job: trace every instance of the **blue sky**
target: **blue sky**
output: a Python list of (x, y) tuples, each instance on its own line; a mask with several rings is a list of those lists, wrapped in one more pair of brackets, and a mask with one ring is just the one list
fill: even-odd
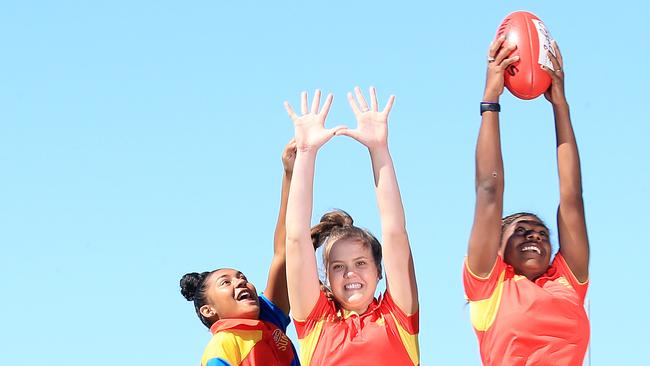
[[(111, 1), (5, 1), (0, 7), (0, 172), (0, 273), (4, 283), (0, 314), (0, 365), (24, 365), (42, 362), (57, 365), (198, 364), (209, 335), (177, 288), (181, 274), (227, 266), (242, 269), (260, 290), (265, 286), (282, 177), (281, 150), (293, 132), (281, 102), (299, 104), (299, 91), (319, 88), (335, 94), (329, 125), (354, 123), (344, 95), (355, 86), (376, 86), (382, 105), (390, 93), (397, 96), (390, 122), (390, 145), (402, 191), (419, 283), (421, 306), (421, 357), (423, 365), (479, 365), (478, 348), (469, 321), (459, 275), (473, 215), (473, 151), (479, 124), (478, 103), (482, 95), (486, 50), (501, 20), (513, 10), (526, 9), (539, 15), (558, 42), (564, 55), (567, 93), (582, 160), (584, 197), (592, 252), (589, 300), (592, 330), (591, 365), (640, 364), (645, 357), (646, 330), (650, 325), (642, 305), (650, 300), (649, 286), (643, 279), (648, 243), (648, 137), (649, 33), (646, 16), (650, 7), (642, 2), (409, 2)], [(558, 194), (551, 106), (542, 98), (524, 102), (506, 93), (502, 98), (502, 135), (506, 174), (505, 212), (528, 210), (537, 213), (554, 228)], [(355, 141), (340, 136), (319, 153), (316, 178), (314, 218), (335, 207), (347, 210), (359, 225), (380, 232), (368, 155)]]

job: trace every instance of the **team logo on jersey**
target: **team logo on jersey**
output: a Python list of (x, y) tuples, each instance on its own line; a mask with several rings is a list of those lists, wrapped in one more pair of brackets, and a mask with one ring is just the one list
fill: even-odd
[(275, 329), (272, 334), (273, 336), (274, 341), (278, 349), (282, 351), (286, 351), (290, 341), (289, 340), (287, 336), (280, 330), (279, 329)]
[(573, 287), (572, 286), (564, 276), (562, 276), (558, 278), (558, 283), (559, 283), (567, 287), (568, 288), (573, 289)]

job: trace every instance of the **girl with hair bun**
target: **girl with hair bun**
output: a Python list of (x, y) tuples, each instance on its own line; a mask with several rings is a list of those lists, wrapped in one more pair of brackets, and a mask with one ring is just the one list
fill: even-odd
[(292, 343), (285, 333), (290, 320), (288, 316), (289, 308), (286, 278), (285, 235), (285, 224), (286, 209), (296, 152), (295, 140), (291, 140), (285, 148), (282, 157), (284, 168), (280, 210), (274, 236), (274, 254), (269, 271), (267, 285), (263, 293), (258, 295), (255, 287), (242, 272), (229, 268), (223, 268), (201, 273), (188, 273), (180, 279), (181, 293), (189, 301), (193, 301), (196, 313), (203, 324), (208, 327), (213, 335), (203, 354), (201, 366), (299, 366), (299, 361)]
[[(557, 160), (560, 196), (557, 217), (559, 251), (551, 262), (551, 246), (548, 227), (536, 215), (524, 212), (502, 218), (504, 183), (504, 175), (500, 141), (498, 101), (504, 87), (504, 72), (519, 58), (509, 56), (515, 47), (505, 44), (505, 38), (501, 37), (492, 43), (489, 50), (485, 91), (481, 108), (482, 120), (476, 148), (476, 204), (473, 225), (463, 272), (464, 287), (470, 306), (471, 322), (479, 341), (481, 359), (485, 365), (581, 365), (589, 342), (589, 322), (583, 305), (588, 285), (589, 248), (582, 194), (580, 163), (576, 141), (569, 114), (569, 107), (565, 96), (563, 62), (557, 44), (553, 43), (554, 53), (548, 52), (554, 69), (545, 69), (553, 80), (545, 96), (552, 106), (555, 121)], [(539, 166), (525, 166), (531, 179), (536, 179)], [(531, 137), (531, 146), (538, 141)]]
[[(391, 96), (384, 110), (379, 111), (375, 89), (370, 87), (370, 107), (357, 86), (355, 90), (356, 98), (349, 92), (348, 99), (357, 121), (357, 129), (342, 127), (329, 129), (323, 126), (332, 102), (331, 93), (320, 110), (320, 91), (316, 90), (310, 109), (306, 91), (301, 94), (301, 115), (297, 114), (289, 104), (284, 104), (294, 124), (297, 153), (287, 212), (287, 277), (290, 301), (300, 345), (301, 365), (419, 365), (418, 330), (418, 298), (415, 274), (399, 189), (387, 142), (387, 119), (395, 98)], [(314, 170), (317, 151), (335, 135), (350, 136), (369, 149), (380, 216), (383, 245), (368, 231), (355, 226), (351, 217), (343, 211), (336, 211), (325, 214), (318, 225), (310, 229), (312, 211)], [(320, 286), (314, 247), (323, 246), (323, 259), (328, 287), (327, 291)], [(374, 298), (376, 287), (382, 276), (382, 253), (385, 267), (386, 291), (379, 299)]]

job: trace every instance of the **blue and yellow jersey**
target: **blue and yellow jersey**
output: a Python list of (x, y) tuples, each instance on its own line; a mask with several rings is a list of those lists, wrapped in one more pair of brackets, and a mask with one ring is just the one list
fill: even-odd
[(418, 342), (419, 322), (419, 314), (407, 315), (396, 305), (387, 291), (379, 300), (375, 300), (362, 315), (337, 308), (336, 304), (321, 292), (319, 299), (311, 313), (305, 321), (294, 320), (300, 345), (300, 360), (303, 366), (338, 365), (419, 365), (419, 346)]
[(259, 295), (260, 311), (259, 319), (223, 319), (214, 323), (210, 329), (213, 336), (206, 348), (202, 357), (201, 366), (299, 366), (299, 362), (292, 344), (285, 332), (290, 320), (285, 313), (264, 296)]

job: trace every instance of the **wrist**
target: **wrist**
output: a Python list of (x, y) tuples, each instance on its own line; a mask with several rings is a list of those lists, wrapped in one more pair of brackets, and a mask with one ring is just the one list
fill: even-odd
[(552, 106), (554, 110), (561, 110), (565, 109), (568, 110), (569, 108), (568, 101), (567, 103), (566, 99), (562, 99), (561, 101), (555, 102), (551, 102)]
[(318, 149), (318, 147), (305, 145), (307, 146), (297, 146), (296, 155), (296, 157), (300, 156), (315, 157), (317, 153)]
[(488, 90), (485, 90), (484, 94), (483, 95), (482, 101), (487, 102), (495, 103), (499, 103), (500, 95), (500, 93)]
[(290, 179), (291, 179), (293, 174), (293, 170), (290, 170), (284, 169), (284, 177)]
[(501, 108), (500, 109), (500, 104), (497, 102), (480, 101), (480, 113), (482, 116), (484, 112), (500, 112)]
[(372, 156), (390, 155), (389, 150), (387, 145), (380, 145), (376, 146), (368, 147), (369, 154)]

